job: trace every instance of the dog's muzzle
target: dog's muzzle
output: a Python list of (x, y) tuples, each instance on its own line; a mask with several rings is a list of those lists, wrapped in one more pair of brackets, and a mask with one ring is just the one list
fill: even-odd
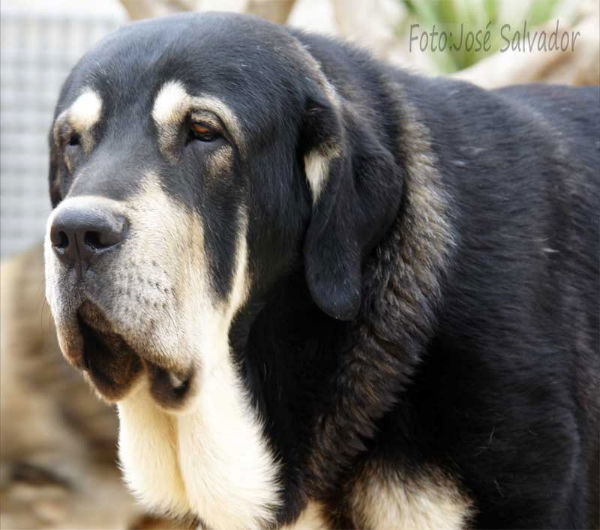
[[(160, 326), (158, 318), (143, 305), (152, 296), (152, 311), (175, 302), (166, 298), (172, 294), (157, 287), (153, 272), (135, 266), (135, 260), (126, 257), (140, 251), (127, 248), (131, 222), (116, 207), (112, 209), (109, 204), (94, 206), (65, 202), (57, 211), (48, 229), (49, 246), (56, 259), (51, 259), (51, 274), (55, 277), (54, 310), (59, 334), (68, 338), (60, 343), (65, 356), (70, 363), (83, 371), (102, 397), (112, 402), (122, 399), (142, 376), (148, 378), (150, 393), (159, 405), (169, 409), (180, 409), (190, 396), (195, 371), (189, 367), (174, 366), (172, 358), (168, 362), (153, 349)], [(134, 283), (124, 283), (131, 277), (135, 278)]]

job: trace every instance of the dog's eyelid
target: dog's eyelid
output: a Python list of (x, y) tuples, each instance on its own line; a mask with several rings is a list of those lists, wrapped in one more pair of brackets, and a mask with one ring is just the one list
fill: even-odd
[(206, 126), (207, 128), (211, 129), (214, 136), (224, 140), (228, 145), (237, 146), (236, 138), (230, 132), (223, 119), (216, 113), (212, 110), (201, 108), (194, 108), (189, 112), (185, 121), (187, 129), (190, 130), (192, 125)]
[(216, 131), (221, 132), (225, 131), (223, 124), (219, 117), (212, 112), (206, 110), (198, 109), (191, 112), (190, 111), (189, 118), (191, 122), (201, 124), (216, 130)]

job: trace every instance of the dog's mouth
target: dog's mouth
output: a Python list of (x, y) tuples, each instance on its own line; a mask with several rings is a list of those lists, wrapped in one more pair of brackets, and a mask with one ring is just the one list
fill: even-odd
[[(83, 345), (81, 368), (86, 373), (87, 377), (103, 398), (110, 402), (116, 402), (123, 398), (141, 377), (148, 376), (150, 393), (159, 405), (168, 409), (178, 409), (182, 407), (191, 391), (193, 380), (194, 370), (168, 367), (153, 360), (151, 354), (132, 347), (124, 336), (114, 331), (110, 321), (96, 305), (89, 301), (84, 301), (77, 311), (77, 322)], [(146, 350), (151, 351), (150, 343)]]

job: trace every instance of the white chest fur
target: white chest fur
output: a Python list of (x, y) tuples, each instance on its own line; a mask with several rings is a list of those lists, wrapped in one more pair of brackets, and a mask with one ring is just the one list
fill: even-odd
[(274, 509), (279, 504), (279, 491), (277, 483), (277, 465), (262, 437), (260, 424), (250, 407), (230, 366), (226, 364), (212, 370), (202, 378), (200, 393), (194, 407), (182, 414), (165, 413), (155, 405), (143, 384), (118, 405), (120, 421), (119, 452), (126, 480), (141, 501), (153, 508), (177, 514), (194, 513), (214, 529), (246, 529), (259, 528), (272, 521)]

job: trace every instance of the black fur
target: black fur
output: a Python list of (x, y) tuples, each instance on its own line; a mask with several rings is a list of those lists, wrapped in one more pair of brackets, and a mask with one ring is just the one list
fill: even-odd
[[(82, 86), (94, 86), (110, 104), (95, 132), (98, 147), (78, 162), (88, 173), (72, 190), (58, 147), (53, 144), (50, 181), (54, 205), (67, 193), (98, 193), (121, 198), (135, 191), (141, 168), (156, 168), (165, 189), (185, 207), (198, 210), (210, 227), (206, 242), (216, 288), (229, 293), (236, 225), (232, 220), (241, 204), (248, 209), (252, 293), (229, 335), (246, 384), (266, 423), (266, 435), (281, 462), (285, 501), (277, 520), (293, 521), (310, 497), (324, 504), (333, 526), (359, 525), (348, 498), (352, 485), (373, 463), (398, 482), (433, 467), (454, 478), (475, 506), (471, 524), (478, 528), (586, 528), (598, 526), (599, 413), (599, 243), (600, 89), (526, 85), (489, 92), (456, 80), (424, 79), (386, 66), (348, 45), (240, 16), (211, 14), (182, 16), (136, 24), (111, 35), (77, 66), (64, 87), (56, 113), (69, 106)], [(174, 169), (159, 154), (149, 111), (159, 88), (170, 79), (181, 80), (192, 94), (210, 93), (223, 99), (239, 117), (247, 147), (245, 153), (235, 145), (235, 166), (215, 184), (204, 179), (203, 150), (220, 148), (204, 145), (185, 151)], [(304, 156), (332, 146), (338, 149), (325, 187), (314, 206), (304, 172)], [(334, 105), (322, 78), (333, 86), (340, 100)], [(322, 75), (307, 58), (317, 61)]]

